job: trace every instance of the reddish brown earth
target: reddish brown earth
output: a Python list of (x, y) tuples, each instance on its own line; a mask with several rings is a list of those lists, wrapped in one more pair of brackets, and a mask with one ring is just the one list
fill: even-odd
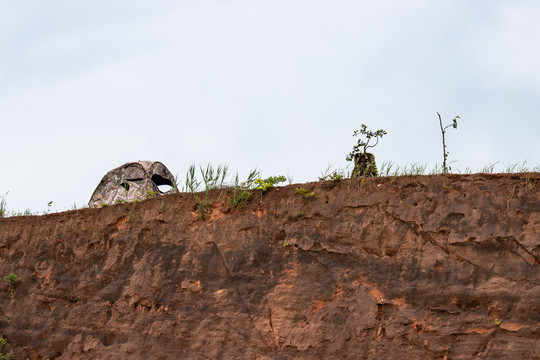
[(505, 175), (461, 175), (376, 178), (303, 184), (317, 195), (311, 198), (302, 197), (293, 185), (258, 194), (246, 207), (230, 211), (225, 191), (212, 192), (215, 205), (206, 219), (199, 219), (193, 198), (188, 194), (174, 194), (137, 203), (39, 216), (0, 219), (0, 275), (15, 273), (21, 278), (13, 292), (6, 281), (0, 288), (0, 334), (10, 342), (3, 352), (13, 352), (17, 359), (419, 359), (539, 359), (540, 344), (540, 173)]

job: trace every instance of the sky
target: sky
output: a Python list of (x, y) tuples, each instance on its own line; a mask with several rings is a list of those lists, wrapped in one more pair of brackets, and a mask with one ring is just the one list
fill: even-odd
[(372, 150), (379, 166), (386, 161), (397, 165), (424, 164), (429, 171), (444, 161), (438, 111), (446, 126), (459, 114), (458, 129), (448, 128), (446, 138), (452, 171), (478, 170), (495, 163), (498, 171), (517, 163), (532, 167), (540, 165), (540, 2), (536, 0), (412, 0), (350, 1), (292, 0), (260, 1), (255, 0), (143, 1), (0, 0), (0, 191), (10, 211), (44, 211), (52, 200), (51, 211), (61, 211), (85, 205), (106, 172), (127, 162), (142, 160), (162, 161), (182, 183), (189, 165), (228, 164), (231, 173), (245, 178), (253, 167), (262, 171), (262, 176), (286, 175), (296, 183), (315, 181), (330, 166), (335, 169), (351, 166), (345, 159), (358, 139), (351, 135), (365, 123), (371, 130), (385, 129), (387, 133)]

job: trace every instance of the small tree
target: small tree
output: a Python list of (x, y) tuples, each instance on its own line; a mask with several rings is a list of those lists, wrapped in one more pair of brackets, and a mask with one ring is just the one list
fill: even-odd
[[(377, 146), (380, 137), (381, 138), (388, 133), (384, 130), (380, 129), (374, 132), (367, 129), (366, 125), (362, 123), (361, 130), (354, 130), (353, 137), (357, 137), (359, 133), (365, 137), (366, 141), (360, 138), (355, 146), (354, 146), (352, 151), (347, 155), (346, 160), (349, 161), (354, 161), (354, 167), (352, 177), (373, 176), (378, 176), (374, 155), (367, 152), (368, 149)], [(369, 145), (372, 139), (376, 139), (375, 144)]]
[(460, 119), (460, 116), (456, 116), (453, 120), (452, 124), (443, 127), (441, 115), (437, 112), (438, 118), (439, 118), (440, 126), (442, 134), (443, 152), (443, 173), (448, 173), (450, 169), (452, 168), (447, 166), (447, 158), (449, 153), (446, 149), (445, 137), (446, 129), (450, 127), (457, 129), (457, 119)]

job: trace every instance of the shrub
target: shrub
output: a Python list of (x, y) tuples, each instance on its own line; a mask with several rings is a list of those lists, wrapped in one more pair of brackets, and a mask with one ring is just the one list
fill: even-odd
[[(354, 161), (354, 168), (352, 173), (352, 177), (374, 176), (378, 176), (374, 155), (367, 152), (368, 149), (377, 146), (380, 137), (381, 138), (388, 133), (384, 130), (380, 129), (374, 132), (367, 129), (366, 125), (362, 123), (361, 130), (354, 130), (353, 137), (357, 137), (359, 133), (366, 138), (365, 142), (361, 137), (353, 148), (353, 150), (347, 155), (346, 160), (349, 161)], [(373, 137), (376, 141), (373, 145), (369, 145)]]
[(4, 280), (11, 283), (14, 286), (16, 282), (18, 282), (20, 280), (18, 276), (14, 273), (12, 273), (7, 276), (4, 277)]

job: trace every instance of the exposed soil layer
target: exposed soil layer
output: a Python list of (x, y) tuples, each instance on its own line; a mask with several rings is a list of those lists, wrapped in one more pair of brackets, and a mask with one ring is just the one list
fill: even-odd
[(540, 174), (450, 175), (361, 179), (303, 184), (316, 194), (312, 197), (301, 196), (294, 185), (257, 193), (243, 209), (229, 209), (230, 189), (211, 192), (213, 205), (202, 219), (191, 194), (173, 194), (136, 203), (38, 216), (0, 219), (0, 276), (16, 273), (21, 280), (14, 285), (4, 281), (0, 287), (0, 333), (10, 344), (2, 351), (14, 353), (16, 359), (477, 359), (538, 359), (540, 344)]

